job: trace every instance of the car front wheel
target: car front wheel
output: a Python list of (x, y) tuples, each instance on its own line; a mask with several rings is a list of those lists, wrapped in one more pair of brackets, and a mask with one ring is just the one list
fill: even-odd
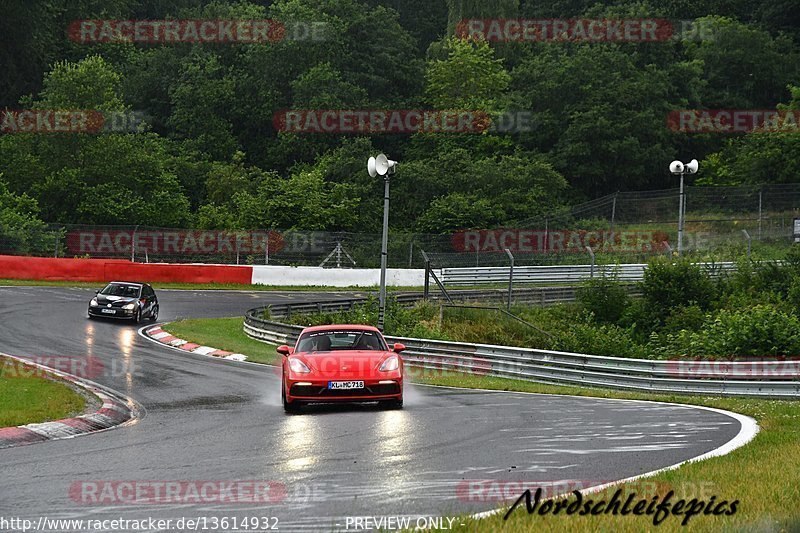
[(287, 401), (284, 383), (282, 381), (281, 385), (282, 395), (282, 403), (285, 413), (295, 413), (299, 410), (299, 406), (297, 402), (291, 403)]
[(388, 400), (381, 402), (381, 405), (389, 409), (402, 409), (403, 407), (403, 400), (401, 397), (400, 399), (390, 400)]

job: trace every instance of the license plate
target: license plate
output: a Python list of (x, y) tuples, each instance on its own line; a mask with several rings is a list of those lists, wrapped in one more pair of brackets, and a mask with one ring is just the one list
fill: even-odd
[(102, 309), (101, 312), (107, 314), (116, 314), (116, 311), (112, 309)]
[(329, 390), (341, 390), (364, 389), (364, 381), (355, 381), (335, 382), (331, 381), (333, 382), (329, 382)]

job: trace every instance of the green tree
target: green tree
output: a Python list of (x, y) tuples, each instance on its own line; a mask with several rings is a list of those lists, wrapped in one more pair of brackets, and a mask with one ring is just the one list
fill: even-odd
[(767, 31), (724, 17), (704, 17), (695, 22), (706, 27), (712, 38), (686, 42), (686, 56), (703, 62), (703, 77), (706, 81), (702, 97), (704, 105), (712, 109), (745, 109), (771, 107), (785, 98), (787, 84), (797, 81), (800, 70), (800, 58), (790, 38), (782, 36), (773, 38)]
[[(169, 143), (154, 133), (87, 133), (42, 135), (28, 133), (5, 136), (0, 143), (0, 171), (5, 173), (15, 193), (27, 193), (40, 200), (41, 215), (48, 221), (70, 223), (184, 225), (189, 218), (189, 202), (174, 171), (174, 159)], [(75, 109), (124, 112), (128, 110), (121, 97), (120, 74), (106, 60), (98, 56), (91, 56), (78, 62), (59, 62), (45, 78), (42, 91), (37, 99), (31, 102), (32, 107), (43, 109)], [(25, 162), (25, 167), (16, 167), (18, 162)]]
[(7, 187), (0, 173), (0, 249), (2, 253), (25, 254), (46, 252), (51, 253), (53, 250), (46, 224), (38, 218), (39, 209), (36, 201), (26, 195), (14, 195)]
[(428, 65), (426, 73), (426, 93), (428, 101), (435, 109), (444, 110), (451, 109), (475, 111), (496, 112), (503, 110), (502, 96), (508, 87), (511, 79), (504, 67), (502, 59), (495, 59), (493, 49), (485, 42), (451, 38), (447, 43), (448, 56), (446, 60), (432, 60)]
[[(708, 156), (703, 163), (704, 173), (697, 183), (701, 185), (710, 185), (731, 186), (747, 184), (756, 185), (770, 183), (796, 183), (800, 174), (800, 138), (797, 127), (791, 127), (786, 131), (755, 132), (729, 140), (723, 149)], [(789, 105), (778, 105), (778, 110), (796, 112), (800, 109), (800, 87), (789, 86), (789, 91), (792, 97)]]
[(355, 220), (354, 211), (359, 201), (352, 193), (350, 186), (339, 184), (327, 184), (318, 170), (296, 172), (288, 180), (275, 177), (263, 181), (255, 194), (239, 193), (235, 196), (234, 201), (238, 215), (238, 226), (244, 228), (268, 228), (310, 230), (338, 230), (351, 228)]

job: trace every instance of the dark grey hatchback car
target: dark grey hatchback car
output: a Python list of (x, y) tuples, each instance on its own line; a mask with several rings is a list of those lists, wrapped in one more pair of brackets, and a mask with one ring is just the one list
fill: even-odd
[(158, 318), (159, 308), (158, 299), (153, 289), (149, 284), (133, 282), (123, 282), (113, 281), (101, 290), (96, 292), (96, 296), (91, 301), (88, 308), (88, 318), (103, 317), (134, 320), (138, 324), (146, 317), (155, 322)]

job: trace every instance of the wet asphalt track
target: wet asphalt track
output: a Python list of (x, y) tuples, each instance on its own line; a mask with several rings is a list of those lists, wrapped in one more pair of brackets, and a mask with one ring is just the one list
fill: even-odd
[[(598, 484), (647, 472), (703, 454), (727, 442), (739, 432), (740, 422), (721, 414), (684, 407), (564, 397), (482, 392), (409, 386), (403, 411), (384, 411), (372, 406), (322, 407), (287, 417), (280, 406), (279, 379), (271, 368), (222, 361), (167, 349), (138, 336), (136, 326), (122, 322), (86, 320), (86, 306), (94, 291), (84, 289), (21, 287), (0, 289), (0, 352), (24, 356), (63, 355), (99, 357), (104, 363), (104, 372), (94, 380), (136, 400), (147, 410), (144, 418), (133, 426), (72, 439), (0, 450), (0, 517), (47, 518), (153, 518), (277, 516), (279, 531), (344, 529), (346, 516), (428, 515), (459, 514), (493, 509), (497, 504), (467, 501), (461, 488), (470, 480), (523, 481), (530, 484), (560, 480), (576, 480)], [(129, 505), (98, 506), (75, 503), (68, 494), (71, 484), (86, 480), (215, 480), (259, 480), (276, 482), (285, 488), (285, 497), (275, 504)], [(159, 291), (162, 322), (181, 317), (238, 316), (249, 308), (289, 298), (315, 300), (317, 294)]]

